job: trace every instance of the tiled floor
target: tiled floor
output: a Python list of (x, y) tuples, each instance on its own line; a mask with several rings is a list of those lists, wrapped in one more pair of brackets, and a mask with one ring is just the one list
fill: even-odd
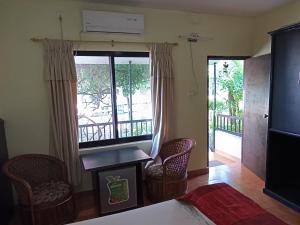
[[(202, 185), (223, 182), (227, 183), (255, 201), (265, 209), (287, 223), (293, 225), (300, 225), (300, 214), (290, 209), (273, 199), (262, 193), (262, 190), (264, 186), (264, 182), (241, 164), (239, 160), (233, 157), (226, 157), (226, 155), (212, 154), (211, 159), (217, 160), (222, 162), (226, 165), (223, 165), (209, 168), (209, 174), (193, 178), (188, 181), (188, 191), (192, 190)], [(92, 192), (85, 192), (76, 195), (76, 201), (78, 206), (79, 214), (77, 221), (84, 220), (97, 217), (98, 216), (95, 198)], [(13, 224), (15, 225), (19, 225), (17, 217)], [(145, 204), (147, 205), (152, 204), (145, 198)]]
[(241, 159), (241, 153), (242, 141), (242, 137), (224, 132), (219, 130), (216, 130), (215, 135), (215, 146), (216, 152), (220, 151), (238, 158)]
[[(300, 225), (300, 214), (290, 209), (273, 199), (264, 194), (263, 194), (262, 190), (264, 186), (264, 182), (241, 164), (239, 159), (231, 156), (216, 154), (211, 154), (210, 157), (213, 160), (217, 160), (222, 162), (226, 165), (223, 165), (209, 168), (209, 174), (193, 178), (188, 181), (188, 191), (195, 189), (199, 186), (209, 184), (221, 182), (225, 182), (229, 184), (253, 200), (260, 205), (265, 209), (278, 217), (287, 223), (291, 225)], [(95, 207), (95, 202), (92, 196), (87, 193), (86, 195), (78, 196), (77, 202), (79, 203), (80, 214), (79, 215), (78, 220), (81, 220), (95, 217), (97, 214), (97, 210)], [(145, 199), (146, 205), (151, 204), (147, 199)]]
[(241, 164), (239, 159), (235, 159), (234, 157), (226, 157), (226, 155), (212, 154), (210, 158), (212, 160), (217, 160), (223, 162), (225, 165), (214, 167), (209, 168), (209, 174), (192, 179), (188, 181), (189, 187), (189, 191), (201, 185), (216, 183), (221, 182), (225, 182), (229, 184), (236, 189), (256, 202), (262, 207), (287, 223), (293, 225), (300, 225), (300, 213), (295, 212), (277, 201), (264, 194), (263, 194), (262, 190), (264, 186), (264, 181), (262, 180)]

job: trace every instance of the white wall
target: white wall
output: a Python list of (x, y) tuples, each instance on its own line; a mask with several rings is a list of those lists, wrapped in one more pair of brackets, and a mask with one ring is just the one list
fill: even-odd
[[(31, 37), (59, 38), (59, 26), (57, 18), (57, 11), (63, 14), (64, 39), (79, 39), (81, 28), (81, 10), (85, 9), (140, 13), (145, 14), (145, 34), (140, 36), (132, 35), (84, 34), (80, 38), (87, 40), (116, 40), (162, 42), (178, 42), (180, 46), (174, 47), (175, 89), (175, 110), (174, 131), (176, 137), (194, 137), (197, 142), (197, 147), (193, 152), (188, 169), (193, 170), (206, 167), (207, 159), (207, 55), (232, 56), (246, 56), (252, 54), (252, 37), (254, 25), (253, 18), (189, 13), (185, 12), (118, 6), (106, 5), (81, 1), (53, 0), (40, 1), (36, 0), (12, 0), (0, 2), (1, 47), (0, 86), (1, 84), (0, 114), (6, 122), (9, 153), (10, 157), (26, 153), (48, 153), (48, 112), (46, 87), (43, 78), (42, 44), (30, 42)], [(205, 36), (212, 37), (212, 41), (199, 42), (193, 45), (197, 82), (193, 79), (189, 49), (189, 45), (186, 41), (178, 39), (178, 35), (185, 34), (192, 32), (197, 32)], [(100, 44), (90, 45), (86, 44), (78, 47), (82, 49), (111, 50), (146, 50), (146, 46), (138, 45), (117, 45), (111, 49), (111, 45)], [(198, 94), (189, 97), (188, 92), (198, 89)], [(199, 87), (194, 86), (199, 82)]]
[(268, 36), (268, 32), (278, 29), (283, 26), (285, 26), (300, 22), (300, 1), (295, 2), (287, 5), (255, 18), (255, 24), (253, 44), (253, 55), (260, 55), (269, 54), (271, 51), (271, 39), (269, 34)]

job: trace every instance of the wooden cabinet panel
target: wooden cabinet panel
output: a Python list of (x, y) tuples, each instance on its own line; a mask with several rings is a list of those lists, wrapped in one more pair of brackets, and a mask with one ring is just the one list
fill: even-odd
[(271, 123), (270, 125), (273, 129), (280, 130), (292, 133), (300, 133), (300, 122), (299, 118), (300, 108), (300, 70), (300, 30), (294, 30), (296, 31), (280, 33), (273, 38), (274, 58), (274, 70), (272, 80), (271, 107), (272, 111), (271, 118)]
[(7, 148), (6, 143), (4, 125), (4, 121), (0, 119), (0, 224), (7, 225), (12, 215), (13, 209), (13, 202), (11, 185), (9, 180), (2, 172), (2, 166), (3, 164), (8, 158)]
[(266, 184), (264, 192), (292, 208), (300, 212), (300, 178), (299, 171), (300, 149), (300, 121), (299, 117), (300, 113), (300, 52), (300, 24), (280, 29), (271, 33), (272, 37), (272, 68), (271, 81), (270, 104), (269, 120), (268, 141), (267, 157)]

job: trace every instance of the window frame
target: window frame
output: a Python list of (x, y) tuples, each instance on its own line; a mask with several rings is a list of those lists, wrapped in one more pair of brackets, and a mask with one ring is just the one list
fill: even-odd
[(115, 136), (113, 139), (102, 140), (86, 142), (79, 142), (79, 147), (80, 149), (93, 147), (97, 147), (113, 145), (133, 142), (147, 140), (151, 140), (153, 135), (144, 135), (129, 137), (125, 137), (119, 138), (118, 126), (117, 107), (116, 89), (115, 74), (115, 70), (114, 57), (149, 57), (149, 52), (141, 52), (119, 51), (74, 51), (74, 56), (105, 56), (109, 57), (110, 66), (111, 86), (112, 106), (113, 128)]

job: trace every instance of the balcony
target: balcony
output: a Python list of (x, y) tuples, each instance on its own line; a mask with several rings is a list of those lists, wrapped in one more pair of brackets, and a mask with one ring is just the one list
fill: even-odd
[(242, 136), (243, 132), (243, 118), (241, 117), (225, 115), (221, 114), (217, 114), (213, 122), (213, 114), (210, 114), (210, 123), (211, 127), (209, 135), (210, 139), (209, 140), (209, 147), (213, 152), (215, 151), (219, 153), (224, 153), (239, 159), (241, 159)]
[(242, 136), (243, 126), (243, 118), (237, 117), (238, 116), (233, 116), (218, 114), (216, 120), (216, 130), (218, 130), (229, 133), (234, 135), (241, 136)]
[[(78, 127), (78, 131), (79, 143), (106, 140), (115, 139), (115, 133), (112, 121), (107, 123), (99, 123), (80, 125)], [(136, 136), (151, 135), (152, 133), (152, 119), (145, 119), (141, 120), (121, 121), (118, 121), (118, 137), (121, 138), (132, 137)]]

